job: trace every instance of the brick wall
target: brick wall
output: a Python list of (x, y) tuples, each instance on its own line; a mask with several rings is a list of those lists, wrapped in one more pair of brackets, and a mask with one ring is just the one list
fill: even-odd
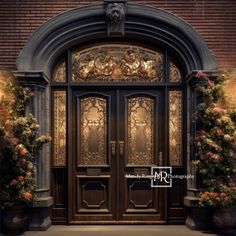
[[(236, 0), (145, 0), (134, 0), (130, 2), (148, 5), (166, 10), (173, 13), (187, 21), (190, 24), (200, 33), (216, 56), (220, 69), (232, 68), (236, 67)], [(4, 68), (14, 70), (16, 59), (26, 42), (34, 31), (48, 19), (66, 10), (77, 7), (87, 5), (101, 3), (104, 1), (100, 0), (98, 1), (86, 0), (5, 0), (0, 0), (0, 68)]]

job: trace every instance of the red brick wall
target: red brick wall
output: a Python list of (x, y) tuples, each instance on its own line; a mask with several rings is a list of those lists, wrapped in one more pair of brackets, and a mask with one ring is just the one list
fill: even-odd
[[(134, 0), (130, 2), (148, 5), (166, 10), (173, 13), (187, 21), (190, 24), (200, 33), (216, 56), (220, 69), (232, 68), (236, 68), (236, 0), (145, 0)], [(14, 70), (17, 56), (33, 32), (48, 19), (66, 10), (77, 7), (91, 4), (102, 3), (102, 0), (97, 1), (87, 0), (4, 0), (0, 0), (0, 68), (4, 68)]]

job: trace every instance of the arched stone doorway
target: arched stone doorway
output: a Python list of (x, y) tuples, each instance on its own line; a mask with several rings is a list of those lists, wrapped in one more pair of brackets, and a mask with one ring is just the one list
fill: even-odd
[[(176, 165), (176, 174), (185, 173), (190, 170), (190, 134), (191, 130), (190, 109), (192, 105), (190, 99), (194, 100), (189, 85), (189, 79), (194, 71), (199, 70), (211, 71), (216, 69), (215, 59), (198, 33), (189, 25), (178, 17), (164, 11), (140, 5), (128, 4), (124, 1), (107, 1), (102, 5), (97, 5), (70, 10), (51, 19), (41, 26), (33, 35), (24, 48), (17, 62), (17, 75), (25, 85), (34, 90), (36, 95), (32, 107), (33, 111), (40, 121), (42, 131), (55, 132), (55, 118), (50, 111), (51, 103), (55, 108), (55, 101), (59, 96), (61, 91), (65, 91), (66, 96), (65, 109), (67, 122), (65, 134), (66, 150), (65, 148), (66, 164), (53, 169), (52, 184), (50, 188), (51, 161), (56, 149), (48, 147), (45, 148), (38, 159), (38, 172), (37, 177), (39, 201), (35, 206), (33, 221), (30, 227), (46, 227), (50, 224), (48, 207), (52, 205), (50, 194), (54, 194), (54, 205), (53, 218), (56, 223), (87, 223), (121, 221), (129, 223), (136, 221), (154, 223), (174, 223), (183, 222), (185, 217), (184, 213), (183, 198), (187, 190), (186, 183), (176, 183), (171, 190), (156, 191), (149, 194), (153, 200), (149, 207), (142, 202), (137, 203), (142, 193), (136, 194), (134, 204), (140, 209), (130, 208), (125, 196), (132, 196), (126, 190), (119, 190), (113, 186), (127, 186), (122, 179), (117, 180), (117, 173), (124, 175), (124, 170), (115, 168), (113, 173), (101, 167), (80, 169), (80, 164), (74, 161), (76, 158), (74, 137), (78, 134), (74, 129), (76, 118), (76, 97), (81, 97), (79, 109), (87, 102), (86, 98), (94, 99), (95, 96), (101, 100), (110, 98), (111, 109), (126, 117), (125, 110), (120, 110), (116, 107), (125, 107), (125, 97), (146, 99), (148, 104), (153, 99), (155, 106), (161, 108), (162, 112), (153, 114), (153, 119), (160, 121), (155, 123), (154, 127), (159, 127), (159, 137), (163, 137), (164, 141), (157, 141), (153, 155), (155, 165), (162, 159), (161, 164), (170, 164), (169, 112), (171, 92), (182, 91), (181, 104), (182, 115), (181, 120), (182, 142), (181, 165)], [(142, 48), (146, 54), (161, 52), (163, 71), (163, 84), (158, 83), (140, 83), (136, 80), (129, 83), (113, 81), (106, 81), (102, 85), (100, 81), (94, 81), (93, 85), (73, 83), (72, 78), (73, 74), (71, 65), (73, 52), (77, 49), (82, 50), (103, 45), (115, 45), (113, 44), (136, 48)], [(75, 197), (83, 193), (82, 188), (93, 189), (99, 176), (104, 179), (99, 183), (97, 194), (101, 197), (100, 203), (104, 201), (101, 196), (109, 198), (107, 207), (102, 207), (91, 197), (94, 193), (85, 197), (91, 202), (81, 201), (91, 209), (90, 213), (86, 212)], [(116, 130), (113, 137), (109, 139), (108, 158), (112, 158), (112, 142), (120, 143), (115, 147), (116, 151), (120, 150), (122, 143), (125, 139), (116, 138), (118, 130), (125, 130), (125, 126), (117, 126), (118, 120), (124, 119), (116, 115), (113, 125), (108, 129)], [(52, 81), (53, 71), (64, 63), (65, 67), (65, 81)], [(181, 79), (176, 83), (170, 80), (170, 74), (171, 63), (176, 67), (180, 74)], [(128, 169), (133, 173), (146, 173), (145, 165)], [(108, 185), (112, 194), (104, 193), (100, 194)], [(103, 216), (99, 218), (95, 213), (100, 214), (99, 205), (103, 211)], [(124, 202), (125, 206), (117, 206), (120, 199)], [(89, 182), (84, 182), (86, 178), (95, 178)], [(114, 197), (121, 191), (123, 191), (119, 198)], [(189, 183), (189, 188), (193, 188), (194, 183)], [(111, 181), (107, 177), (116, 175)], [(140, 183), (129, 183), (131, 187), (135, 185)], [(115, 14), (119, 15), (118, 19), (114, 20)], [(40, 217), (45, 220), (40, 225)], [(82, 177), (76, 182), (76, 177)], [(138, 186), (138, 191), (144, 190)], [(139, 215), (145, 214), (144, 219)], [(50, 97), (51, 87), (53, 92)], [(78, 169), (73, 169), (76, 164)], [(127, 123), (125, 120), (119, 123)], [(150, 187), (146, 186), (148, 192)], [(95, 215), (91, 216), (93, 210)]]

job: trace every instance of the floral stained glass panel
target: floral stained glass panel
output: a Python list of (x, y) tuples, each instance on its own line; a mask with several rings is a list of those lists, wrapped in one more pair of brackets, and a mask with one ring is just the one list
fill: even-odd
[(107, 163), (106, 157), (107, 133), (107, 104), (106, 99), (98, 97), (89, 97), (81, 99), (80, 107), (81, 105), (80, 117), (81, 115), (80, 139), (80, 161), (79, 161), (81, 165), (88, 165), (90, 166), (95, 165), (106, 165)]
[(65, 91), (59, 90), (61, 91), (55, 91), (53, 92), (54, 100), (54, 131), (53, 150), (53, 165), (56, 166), (65, 166), (66, 164), (66, 91)]
[(181, 73), (179, 69), (176, 64), (172, 61), (170, 60), (169, 72), (170, 82), (181, 82)]
[(169, 159), (170, 165), (174, 166), (178, 166), (182, 165), (182, 112), (183, 114), (182, 107), (182, 92), (180, 91), (170, 91), (169, 94)]
[(153, 143), (154, 135), (154, 130), (153, 126), (154, 118), (154, 101), (152, 98), (144, 97), (136, 97), (128, 100), (128, 165), (149, 165), (153, 164), (154, 148), (154, 141)]
[(53, 82), (66, 82), (66, 63), (64, 59), (63, 61), (59, 62), (55, 68), (53, 74), (53, 79), (52, 77)]

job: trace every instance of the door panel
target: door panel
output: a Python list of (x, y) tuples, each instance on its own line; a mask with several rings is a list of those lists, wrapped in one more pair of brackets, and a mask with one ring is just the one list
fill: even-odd
[(72, 99), (73, 108), (72, 113), (74, 128), (73, 144), (72, 177), (72, 197), (70, 223), (89, 221), (110, 221), (115, 220), (116, 208), (115, 210), (116, 199), (115, 192), (116, 180), (115, 158), (110, 157), (112, 156), (110, 145), (116, 136), (116, 130), (111, 128), (115, 126), (115, 96), (114, 92), (108, 91), (100, 91), (97, 94), (94, 90), (88, 91), (82, 90), (80, 91), (74, 91)]
[[(154, 90), (150, 90), (144, 93), (142, 90), (138, 91), (127, 90), (125, 91), (120, 91), (120, 127), (119, 140), (125, 144), (125, 150), (123, 155), (120, 154), (120, 179), (120, 209), (119, 220), (130, 221), (159, 221), (165, 219), (161, 207), (160, 202), (163, 202), (162, 196), (163, 194), (163, 190), (151, 187), (151, 180), (148, 178), (138, 178), (143, 175), (151, 175), (151, 166), (157, 166), (159, 161), (158, 158), (158, 152), (162, 151), (162, 143), (161, 139), (162, 129), (160, 124), (163, 111), (160, 109), (162, 101), (162, 95), (161, 91)], [(133, 177), (137, 175), (137, 179)]]
[(163, 133), (161, 124), (164, 111), (161, 109), (163, 101), (163, 95), (161, 91), (153, 90), (147, 90), (147, 93), (140, 90), (105, 90), (97, 92), (93, 89), (89, 90), (74, 90), (72, 96), (72, 118), (74, 130), (72, 136), (72, 147), (73, 151), (72, 166), (72, 188), (70, 207), (70, 223), (95, 222), (111, 222), (115, 221), (124, 222), (156, 222), (165, 220), (164, 212), (163, 208), (165, 207), (164, 190), (151, 187), (151, 180), (148, 178), (129, 178), (128, 175), (150, 175), (151, 171), (151, 166), (156, 166), (162, 164), (158, 158), (158, 153), (163, 151), (163, 142), (161, 138)]

